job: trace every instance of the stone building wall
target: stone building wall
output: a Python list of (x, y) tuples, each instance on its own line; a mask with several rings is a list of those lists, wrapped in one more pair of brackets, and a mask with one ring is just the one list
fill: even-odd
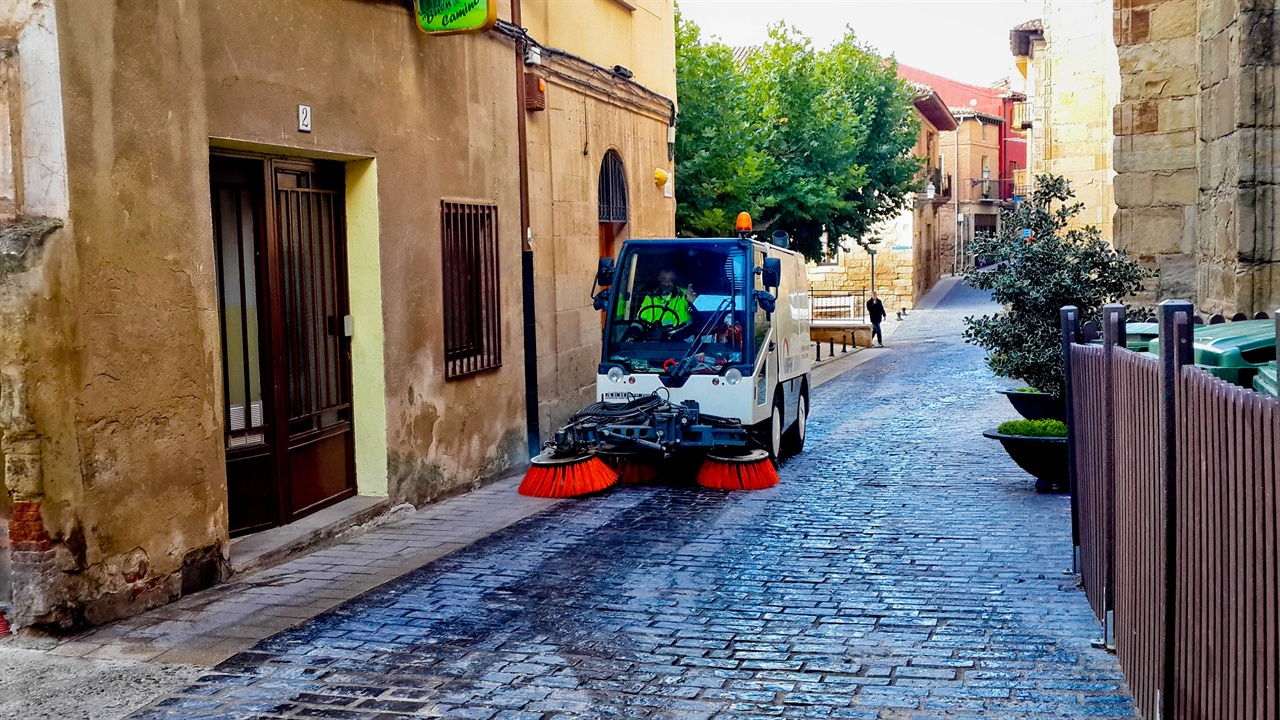
[(1115, 213), (1113, 156), (1114, 136), (1111, 110), (1119, 99), (1119, 66), (1110, 26), (1112, 0), (1087, 0), (1083, 2), (1058, 2), (1046, 0), (1043, 14), (1046, 58), (1044, 66), (1043, 91), (1047, 96), (1045, 131), (1041, 147), (1045, 171), (1068, 178), (1084, 210), (1073, 222), (1098, 227), (1104, 239), (1111, 240), (1113, 236), (1113, 217)]
[[(916, 299), (913, 248), (878, 249), (875, 261), (875, 287), (887, 311), (892, 313), (904, 308), (912, 309)], [(868, 298), (871, 287), (871, 259), (869, 254), (859, 246), (854, 245), (851, 249), (839, 253), (836, 264), (811, 265), (808, 270), (811, 289), (817, 291), (844, 292), (865, 292)]]
[[(966, 250), (978, 227), (998, 227), (1001, 182), (999, 162), (1000, 130), (997, 119), (992, 117), (980, 118), (963, 109), (956, 109), (959, 126), (956, 131), (940, 133), (940, 146), (943, 166), (950, 174), (959, 169), (958, 177), (953, 177), (952, 197), (938, 208), (938, 225), (940, 252), (948, 273), (956, 266), (960, 271), (974, 262)], [(988, 160), (990, 197), (983, 198), (984, 183), (976, 182), (982, 179), (982, 159), (984, 155)], [(954, 246), (957, 229), (961, 238), (961, 247), (957, 250)], [(960, 223), (955, 222), (957, 202), (962, 219)], [(984, 126), (988, 132), (983, 136)]]
[(667, 142), (672, 107), (663, 100), (609, 87), (598, 75), (563, 64), (548, 65), (546, 111), (528, 113), (531, 219), (534, 251), (537, 324), (539, 423), (542, 439), (548, 439), (572, 414), (595, 401), (595, 385), (602, 348), (601, 313), (592, 307), (591, 292), (601, 250), (598, 205), (598, 185), (605, 152), (617, 151), (625, 167), (629, 218), (613, 245), (615, 256), (625, 238), (669, 238), (675, 234), (675, 200), (667, 185), (655, 182), (655, 170), (674, 175)]
[(1280, 305), (1280, 244), (1277, 240), (1280, 128), (1277, 93), (1280, 48), (1274, 0), (1247, 3), (1200, 0), (1122, 0), (1115, 3), (1113, 18), (1120, 60), (1122, 96), (1114, 111), (1117, 140), (1116, 158), (1117, 244), (1160, 272), (1151, 283), (1148, 299), (1191, 298), (1203, 313), (1271, 311)]

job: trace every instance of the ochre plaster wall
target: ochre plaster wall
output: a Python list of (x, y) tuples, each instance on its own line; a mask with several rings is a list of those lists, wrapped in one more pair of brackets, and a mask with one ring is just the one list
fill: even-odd
[[(513, 45), (493, 34), (432, 37), (419, 32), (408, 9), (398, 4), (339, 0), (287, 0), (263, 4), (254, 0), (208, 0), (200, 4), (210, 136), (279, 147), (280, 153), (376, 159), (384, 327), (389, 471), (388, 490), (394, 499), (419, 505), (462, 490), (511, 468), (524, 460), (520, 245)], [(444, 199), (497, 204), (498, 210), (503, 366), (498, 369), (452, 381), (444, 379), (440, 200)], [(312, 107), (313, 132), (297, 133), (297, 104)], [(509, 6), (502, 4), (498, 16), (509, 18)]]
[(635, 81), (670, 98), (676, 97), (674, 18), (674, 0), (525, 0), (522, 4), (522, 21), (533, 37), (542, 44), (571, 52), (606, 68), (621, 65), (633, 71)]
[(208, 150), (199, 18), (176, 3), (156, 4), (58, 2), (57, 6), (70, 195), (70, 238), (52, 251), (46, 293), (57, 308), (60, 350), (41, 353), (46, 375), (35, 403), (35, 425), (42, 439), (43, 522), (54, 542), (56, 570), (49, 583), (67, 583), (51, 596), (45, 622), (100, 622), (171, 599), (181, 591), (184, 564), (191, 575), (216, 576), (225, 552), (227, 520), (220, 400), (220, 335), (216, 301), (207, 167)]
[[(982, 120), (972, 115), (958, 117), (959, 127), (955, 132), (941, 132), (940, 149), (948, 174), (959, 168), (959, 175), (952, 180), (952, 196), (939, 206), (935, 227), (939, 237), (940, 262), (950, 273), (958, 261), (961, 270), (974, 261), (966, 250), (974, 235), (978, 224), (976, 216), (981, 216), (984, 226), (998, 225), (1000, 189), (999, 148), (999, 125), (992, 119)], [(990, 198), (983, 199), (984, 184), (974, 182), (982, 179), (982, 157), (987, 156), (990, 173)], [(961, 243), (958, 256), (953, 244), (957, 227), (960, 231)], [(957, 198), (963, 222), (958, 224), (954, 221)], [(982, 127), (987, 126), (987, 137), (983, 138)], [(956, 158), (958, 148), (958, 164)]]
[[(344, 0), (208, 0), (196, 4), (57, 1), (70, 201), (69, 221), (44, 244), (36, 294), (23, 317), (29, 434), (5, 439), (6, 464), (25, 463), (36, 472), (6, 471), (39, 503), (21, 508), (38, 551), (19, 591), (34, 599), (19, 613), (22, 621), (65, 625), (100, 622), (135, 612), (215, 582), (226, 573), (227, 521), (219, 317), (209, 200), (208, 160), (211, 143), (350, 162), (360, 211), (353, 251), (378, 253), (378, 258), (352, 258), (353, 281), (380, 277), (384, 365), (388, 468), (371, 471), (368, 489), (419, 504), (465, 489), (524, 461), (514, 49), (495, 34), (441, 38), (422, 36), (403, 3)], [(442, 197), (498, 205), (503, 366), (453, 383), (444, 381), (439, 210)], [(297, 106), (313, 107), (313, 133), (297, 132)], [(376, 226), (377, 242), (368, 242), (369, 222)]]

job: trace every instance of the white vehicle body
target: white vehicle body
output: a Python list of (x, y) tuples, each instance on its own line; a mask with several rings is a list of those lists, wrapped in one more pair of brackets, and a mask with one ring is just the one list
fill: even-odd
[[(802, 254), (760, 241), (691, 239), (687, 240), (628, 240), (619, 254), (619, 273), (614, 285), (615, 298), (606, 332), (605, 350), (597, 380), (597, 401), (620, 402), (655, 392), (676, 405), (686, 400), (696, 401), (702, 413), (739, 420), (745, 426), (756, 429), (771, 451), (782, 454), (781, 436), (790, 431), (792, 452), (802, 445), (808, 405), (808, 378), (813, 361), (810, 338), (810, 304), (806, 267)], [(723, 265), (724, 275), (734, 278), (732, 288), (713, 272), (705, 273), (713, 283), (721, 280), (721, 288), (692, 300), (688, 328), (705, 321), (733, 340), (733, 332), (741, 332), (742, 355), (727, 353), (727, 361), (720, 365), (705, 363), (681, 381), (653, 360), (629, 360), (626, 341), (609, 341), (625, 335), (625, 318), (636, 317), (636, 305), (643, 302), (636, 269), (645, 266), (644, 257), (651, 254), (660, 258), (646, 265), (651, 276), (658, 265), (688, 262), (698, 266), (699, 252), (711, 258), (705, 265), (715, 270)], [(664, 363), (677, 367), (689, 352), (718, 344), (698, 344), (696, 332), (694, 337), (666, 341), (671, 357)], [(778, 259), (778, 286), (773, 288), (763, 285), (765, 258)], [(757, 292), (776, 296), (774, 311), (768, 314), (756, 299)], [(718, 323), (716, 312), (734, 315)], [(741, 329), (727, 330), (741, 318)], [(631, 263), (632, 254), (642, 258)]]

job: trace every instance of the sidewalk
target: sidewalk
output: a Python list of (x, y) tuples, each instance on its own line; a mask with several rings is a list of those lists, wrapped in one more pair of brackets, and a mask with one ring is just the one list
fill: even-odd
[(516, 493), (520, 478), (514, 477), (416, 511), (410, 517), (256, 574), (189, 596), (169, 605), (68, 638), (16, 637), (6, 643), (10, 647), (41, 650), (63, 657), (112, 660), (119, 659), (213, 666), (266, 638), (316, 616), (404, 574), (541, 511), (558, 501), (527, 498)]

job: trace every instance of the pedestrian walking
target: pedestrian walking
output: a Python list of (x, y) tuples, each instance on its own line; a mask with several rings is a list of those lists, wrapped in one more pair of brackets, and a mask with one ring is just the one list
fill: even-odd
[(873, 291), (870, 298), (866, 304), (867, 311), (873, 330), (873, 342), (877, 343), (879, 347), (884, 347), (881, 327), (881, 323), (885, 316), (886, 312), (882, 302), (878, 297), (877, 293)]

